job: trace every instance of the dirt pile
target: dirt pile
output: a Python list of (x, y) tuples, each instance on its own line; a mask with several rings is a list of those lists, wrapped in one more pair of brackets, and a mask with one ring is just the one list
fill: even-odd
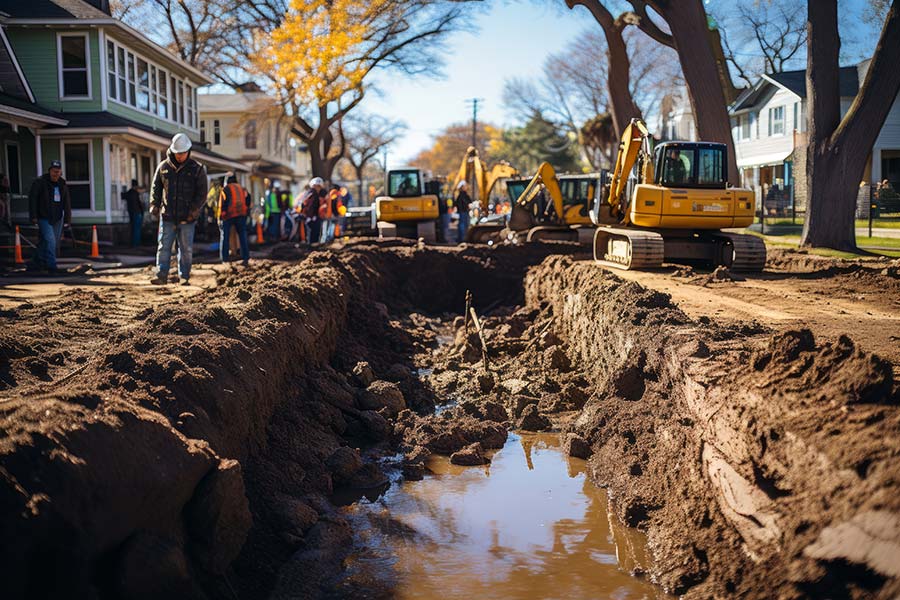
[(117, 288), (71, 294), (59, 301), (21, 305), (3, 314), (0, 419), (0, 533), (5, 541), (0, 557), (7, 596), (126, 597), (240, 596), (264, 598), (277, 579), (281, 564), (305, 565), (309, 596), (327, 587), (328, 569), (337, 568), (346, 527), (326, 499), (338, 485), (372, 486), (384, 481), (376, 467), (340, 449), (388, 442), (393, 434), (391, 415), (405, 406), (424, 411), (433, 407), (433, 391), (412, 375), (412, 356), (430, 350), (438, 331), (432, 320), (416, 312), (462, 312), (466, 288), (474, 291), (479, 306), (521, 301), (523, 272), (552, 251), (535, 245), (531, 254), (512, 249), (453, 251), (359, 244), (334, 252), (313, 253), (299, 264), (266, 263), (257, 269), (220, 273), (216, 287), (189, 297), (168, 297), (166, 289), (148, 288), (140, 302), (124, 304)]
[(592, 446), (591, 473), (595, 482), (609, 487), (618, 514), (626, 523), (646, 528), (655, 560), (652, 578), (670, 591), (690, 597), (817, 597), (826, 592), (843, 597), (894, 596), (900, 589), (900, 537), (893, 525), (900, 514), (897, 456), (900, 452), (900, 409), (889, 363), (856, 348), (849, 338), (818, 344), (809, 331), (789, 331), (764, 340), (721, 329), (713, 323), (692, 322), (663, 296), (566, 258), (551, 258), (527, 276), (527, 307), (545, 307), (576, 368), (582, 368), (594, 392), (570, 428)]

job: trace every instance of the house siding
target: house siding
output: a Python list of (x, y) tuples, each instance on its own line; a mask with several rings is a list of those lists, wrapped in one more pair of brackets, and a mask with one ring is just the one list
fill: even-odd
[[(92, 30), (88, 27), (61, 30), (11, 27), (7, 31), (7, 35), (14, 50), (24, 74), (30, 85), (38, 104), (48, 109), (60, 112), (91, 111), (98, 111), (102, 109), (100, 76), (99, 35), (96, 29)], [(59, 73), (57, 47), (57, 36), (59, 32), (70, 33), (88, 33), (90, 57), (89, 58), (92, 100), (60, 100)]]
[[(787, 90), (772, 86), (772, 90), (762, 103), (749, 112), (757, 115), (758, 125), (758, 134), (756, 124), (751, 124), (751, 134), (749, 140), (739, 140), (737, 134), (740, 132), (735, 131), (735, 148), (737, 160), (740, 166), (745, 167), (757, 164), (772, 164), (771, 156), (780, 155), (782, 159), (788, 156), (793, 150), (793, 104), (801, 100), (798, 96)], [(785, 115), (784, 134), (768, 136), (770, 122), (769, 109), (783, 105)]]

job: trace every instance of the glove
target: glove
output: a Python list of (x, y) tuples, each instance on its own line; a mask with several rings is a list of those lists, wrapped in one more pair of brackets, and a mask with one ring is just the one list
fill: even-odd
[(150, 211), (150, 215), (154, 217), (154, 218), (158, 218), (160, 214), (160, 210), (158, 206), (151, 206)]

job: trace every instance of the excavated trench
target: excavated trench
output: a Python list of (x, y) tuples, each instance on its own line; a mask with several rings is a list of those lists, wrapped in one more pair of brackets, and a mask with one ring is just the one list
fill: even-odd
[[(12, 328), (0, 333), (6, 389), (0, 393), (0, 536), (0, 569), (7, 597), (176, 598), (500, 597), (617, 597), (683, 594), (689, 597), (894, 597), (900, 590), (900, 412), (890, 364), (855, 347), (849, 338), (821, 343), (808, 331), (775, 332), (690, 319), (665, 296), (571, 258), (577, 246), (550, 244), (519, 248), (435, 250), (404, 244), (363, 243), (258, 270), (223, 274), (199, 302), (148, 309), (136, 317), (135, 327), (109, 333), (83, 360), (51, 326), (41, 352), (58, 352), (84, 367), (50, 388), (26, 385), (36, 355)], [(16, 318), (47, 320), (97, 299), (75, 297), (54, 306), (22, 306)], [(459, 317), (470, 289), (488, 349), (486, 369), (479, 335)]]

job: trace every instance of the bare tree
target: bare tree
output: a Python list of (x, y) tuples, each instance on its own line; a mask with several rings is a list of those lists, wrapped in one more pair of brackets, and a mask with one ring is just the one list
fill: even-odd
[(876, 132), (880, 131), (900, 89), (900, 12), (894, 0), (886, 16), (878, 43), (856, 98), (845, 115), (841, 117), (839, 77), (840, 39), (838, 29), (838, 0), (817, 0), (808, 2), (808, 62), (807, 67), (808, 139), (806, 176), (808, 189), (808, 207), (801, 242), (805, 245), (856, 251), (854, 218), (858, 183), (862, 179), (866, 163), (871, 153)]
[(360, 201), (365, 197), (363, 188), (365, 174), (373, 159), (398, 140), (405, 133), (407, 126), (403, 123), (375, 115), (364, 115), (350, 115), (345, 120), (344, 132), (347, 138), (345, 158), (352, 168), (356, 176)]

